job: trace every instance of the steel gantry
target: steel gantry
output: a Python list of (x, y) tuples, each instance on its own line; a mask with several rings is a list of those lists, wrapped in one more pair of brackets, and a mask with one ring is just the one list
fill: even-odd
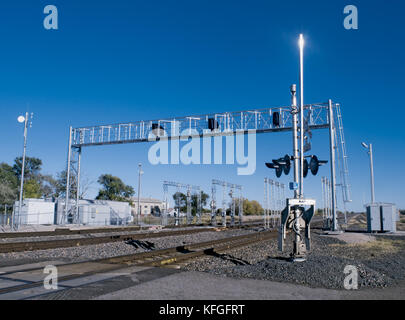
[(241, 225), (243, 221), (243, 203), (242, 186), (240, 185), (214, 179), (213, 178), (211, 192), (212, 190), (211, 211), (211, 222), (213, 226), (217, 224), (216, 218), (217, 214), (216, 193), (216, 186), (222, 186), (222, 204), (221, 209), (222, 225), (226, 227), (227, 194), (227, 190), (230, 201), (229, 203), (231, 220), (230, 224), (233, 226), (235, 224), (235, 220), (236, 206), (238, 206), (238, 210), (239, 224)]
[[(146, 121), (128, 122), (109, 125), (99, 125), (87, 127), (69, 128), (67, 167), (66, 197), (64, 214), (60, 218), (59, 223), (78, 222), (78, 205), (80, 185), (81, 157), (83, 147), (145, 142), (160, 140), (169, 140), (173, 141), (193, 137), (208, 137), (291, 131), (293, 126), (291, 106), (284, 106), (233, 112), (218, 113), (167, 119), (162, 119)], [(335, 159), (336, 139), (334, 139), (336, 129), (333, 120), (333, 114), (337, 112), (338, 105), (329, 100), (325, 103), (308, 104), (304, 106), (305, 119), (306, 127), (311, 130), (320, 129), (329, 129), (330, 137), (330, 153), (331, 179), (336, 187), (335, 170)], [(334, 216), (336, 213), (336, 204), (332, 208)], [(341, 120), (339, 108), (339, 113), (336, 117)], [(335, 188), (332, 188), (332, 193), (335, 194)]]
[(198, 186), (176, 182), (170, 181), (163, 181), (164, 199), (164, 206), (163, 217), (164, 221), (167, 221), (169, 199), (168, 198), (168, 187), (175, 187), (176, 189), (177, 196), (175, 200), (175, 209), (177, 209), (177, 213), (175, 215), (175, 225), (179, 225), (180, 221), (180, 212), (181, 206), (179, 194), (183, 188), (186, 192), (186, 208), (187, 212), (186, 214), (187, 220), (187, 224), (191, 224), (193, 220), (191, 205), (191, 201), (192, 193), (193, 191), (197, 196), (197, 207), (196, 209), (197, 223), (201, 223), (202, 210), (201, 193), (201, 188)]

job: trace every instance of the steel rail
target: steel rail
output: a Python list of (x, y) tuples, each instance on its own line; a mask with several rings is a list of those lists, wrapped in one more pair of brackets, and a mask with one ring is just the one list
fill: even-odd
[[(60, 270), (64, 268), (75, 267), (79, 270), (81, 265), (95, 264), (93, 270), (80, 273), (73, 273), (57, 278), (59, 282), (80, 278), (97, 274), (115, 271), (133, 266), (166, 266), (175, 262), (182, 262), (209, 254), (213, 252), (222, 252), (228, 250), (245, 246), (276, 237), (277, 233), (273, 231), (264, 231), (254, 234), (249, 234), (238, 236), (180, 246), (133, 254), (74, 263), (59, 265), (56, 267)], [(2, 294), (38, 287), (43, 285), (43, 281), (35, 281), (33, 282), (4, 288), (0, 288), (0, 299)], [(4, 278), (7, 274), (22, 273), (32, 271), (42, 271), (44, 268), (32, 268), (30, 269), (13, 271), (1, 274)], [(201, 249), (196, 251), (191, 250)]]
[[(163, 231), (127, 234), (122, 234), (84, 238), (65, 239), (45, 240), (36, 241), (6, 242), (0, 243), (0, 253), (31, 251), (52, 249), (82, 246), (89, 245), (108, 243), (124, 241), (138, 240), (142, 239), (175, 236), (193, 234), (197, 233), (214, 231), (222, 228), (209, 227), (205, 228)], [(256, 226), (260, 226), (262, 222), (238, 226), (229, 226), (226, 228), (246, 228)], [(57, 236), (62, 234), (56, 234)]]

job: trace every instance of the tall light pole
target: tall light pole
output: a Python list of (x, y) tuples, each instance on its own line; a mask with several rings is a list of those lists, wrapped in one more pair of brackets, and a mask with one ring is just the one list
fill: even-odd
[[(23, 153), (21, 171), (20, 187), (19, 202), (19, 206), (17, 224), (17, 228), (18, 230), (21, 220), (21, 215), (23, 196), (24, 177), (25, 167), (25, 163), (26, 153), (27, 141), (28, 125), (29, 119), (28, 112), (25, 112), (25, 117), (21, 115), (16, 119), (20, 123), (24, 123), (24, 138)], [(31, 114), (31, 119), (33, 115), (34, 114)]]
[(299, 39), (300, 61), (299, 83), (300, 85), (300, 178), (299, 193), (301, 198), (305, 197), (304, 196), (303, 185), (304, 178), (303, 174), (304, 168), (304, 126), (304, 95), (303, 72), (303, 55), (304, 41), (303, 34), (300, 34)]
[(139, 170), (138, 168), (139, 173), (138, 180), (138, 205), (137, 220), (138, 224), (140, 224), (140, 220), (141, 210), (140, 203), (141, 185), (141, 176), (143, 173), (142, 168), (142, 164), (140, 163), (138, 164)]
[(371, 142), (368, 146), (366, 143), (362, 142), (362, 146), (368, 150), (369, 157), (370, 163), (371, 188), (371, 202), (372, 204), (375, 203), (375, 199), (374, 184), (374, 178), (373, 159), (373, 150)]

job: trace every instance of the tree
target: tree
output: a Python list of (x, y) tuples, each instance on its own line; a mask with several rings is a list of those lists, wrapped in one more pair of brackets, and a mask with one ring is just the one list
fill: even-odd
[[(38, 158), (32, 157), (25, 157), (24, 177), (24, 181), (23, 194), (24, 198), (40, 198), (44, 196), (43, 191), (43, 181), (42, 177), (40, 173), (42, 164), (42, 160)], [(22, 157), (17, 157), (14, 161), (13, 170), (14, 174), (18, 180), (19, 184), (21, 180), (22, 164)]]
[[(243, 214), (246, 215), (258, 215), (262, 214), (264, 210), (263, 209), (259, 202), (255, 200), (249, 200), (244, 198), (243, 201)], [(238, 199), (234, 199), (235, 203), (235, 214), (238, 214), (239, 212), (239, 204), (240, 200)]]
[(126, 201), (131, 202), (130, 197), (135, 194), (133, 187), (124, 184), (120, 178), (113, 176), (109, 174), (104, 174), (99, 177), (98, 183), (102, 185), (102, 189), (100, 189), (96, 199), (101, 200)]
[[(24, 178), (25, 180), (36, 179), (40, 176), (40, 173), (42, 164), (42, 160), (38, 158), (32, 157), (26, 157), (25, 159)], [(18, 179), (19, 182), (21, 178), (22, 166), (22, 157), (17, 157), (14, 161), (13, 170)]]
[[(187, 195), (181, 192), (176, 192), (173, 196), (173, 198), (175, 202), (175, 207), (179, 206), (181, 212), (187, 212)], [(195, 193), (191, 195), (190, 205), (191, 203), (191, 211), (192, 215), (196, 215), (197, 211), (198, 201), (198, 195), (199, 194)], [(201, 206), (203, 207), (207, 205), (207, 201), (209, 197), (210, 196), (202, 191), (201, 192)]]
[(24, 184), (23, 190), (24, 198), (40, 198), (42, 197), (42, 193), (41, 184), (37, 181), (33, 179), (27, 180)]
[(243, 211), (245, 215), (258, 215), (262, 213), (263, 211), (263, 209), (259, 202), (255, 200), (251, 200), (245, 199), (243, 201)]
[[(195, 215), (196, 215), (198, 203), (198, 193), (197, 195), (196, 193), (191, 195), (191, 200), (192, 214)], [(201, 192), (201, 209), (202, 211), (203, 207), (207, 205), (207, 200), (209, 199), (209, 195), (202, 191)]]
[(3, 205), (5, 204), (10, 205), (17, 199), (18, 195), (18, 180), (14, 173), (13, 168), (9, 165), (5, 163), (0, 163), (0, 204)]
[(186, 204), (187, 198), (185, 194), (180, 192), (176, 192), (173, 196), (173, 198), (175, 202), (175, 206), (179, 211), (183, 211), (184, 213), (187, 209), (186, 208)]

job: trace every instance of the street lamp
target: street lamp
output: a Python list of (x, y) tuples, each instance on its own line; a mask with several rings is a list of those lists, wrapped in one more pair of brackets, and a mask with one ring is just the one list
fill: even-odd
[(363, 142), (361, 143), (364, 148), (368, 150), (369, 157), (370, 161), (370, 166), (371, 184), (371, 202), (372, 204), (375, 203), (374, 183), (374, 179), (373, 160), (373, 151), (371, 142), (368, 146), (366, 143)]
[[(17, 224), (17, 228), (18, 230), (21, 220), (21, 215), (23, 196), (24, 175), (25, 169), (26, 148), (27, 144), (28, 121), (29, 117), (28, 112), (27, 113), (26, 111), (25, 116), (21, 115), (16, 120), (20, 123), (24, 123), (24, 138), (23, 153), (21, 171), (20, 191), (19, 198), (19, 206)], [(12, 219), (12, 224), (14, 228), (14, 219)], [(31, 120), (33, 116), (31, 112)]]
[(141, 185), (141, 176), (144, 172), (142, 170), (142, 165), (140, 162), (138, 165), (139, 169), (138, 170), (139, 175), (138, 180), (138, 205), (137, 220), (138, 224), (140, 224), (140, 220), (141, 210), (140, 203)]

